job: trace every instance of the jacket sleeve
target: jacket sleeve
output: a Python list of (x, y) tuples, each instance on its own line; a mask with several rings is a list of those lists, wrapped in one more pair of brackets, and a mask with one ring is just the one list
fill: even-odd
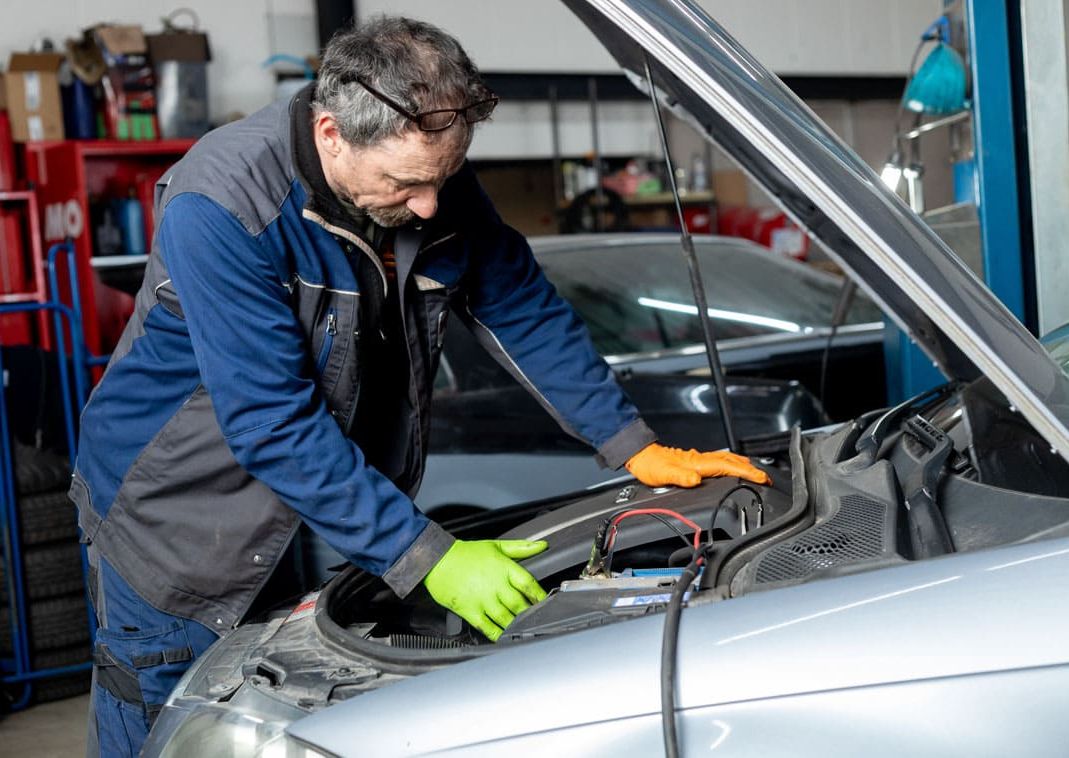
[(314, 383), (306, 339), (291, 308), (284, 270), (277, 258), (228, 211), (202, 194), (180, 194), (168, 203), (158, 230), (158, 244), (180, 301), (196, 361), (225, 439), (239, 464), (267, 486), (348, 560), (383, 578), (401, 596), (412, 590), (452, 544), (453, 538), (419, 512), (410, 499), (366, 461), (359, 447), (346, 437), (329, 414)]
[(613, 372), (596, 351), (585, 325), (566, 301), (558, 295), (537, 264), (525, 237), (502, 222), (472, 176), (472, 193), (479, 201), (472, 206), (480, 208), (480, 222), (470, 230), (472, 263), (466, 312), (461, 314), (482, 344), (540, 403), (568, 433), (595, 448), (600, 465), (614, 469), (621, 467), (631, 456), (657, 439), (615, 379)]

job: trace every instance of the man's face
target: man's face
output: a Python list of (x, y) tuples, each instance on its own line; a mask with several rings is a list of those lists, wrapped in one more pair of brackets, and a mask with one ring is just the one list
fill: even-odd
[(317, 135), (317, 143), (327, 182), (336, 195), (367, 213), (374, 222), (384, 227), (400, 226), (416, 218), (429, 219), (435, 215), (437, 208), (437, 194), (446, 180), (462, 167), (468, 145), (464, 133), (429, 135), (413, 130), (366, 148), (356, 148), (336, 137), (336, 141), (322, 145), (322, 135)]

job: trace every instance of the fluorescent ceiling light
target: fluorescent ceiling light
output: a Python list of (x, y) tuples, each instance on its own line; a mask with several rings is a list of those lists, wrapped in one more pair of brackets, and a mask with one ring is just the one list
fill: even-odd
[[(753, 324), (783, 331), (796, 333), (801, 331), (801, 327), (797, 323), (753, 314), (742, 313), (712, 308), (708, 308), (708, 315), (713, 318), (730, 321)], [(645, 306), (673, 312), (697, 316), (698, 310), (696, 306), (677, 303), (644, 297), (639, 297), (638, 304)]]

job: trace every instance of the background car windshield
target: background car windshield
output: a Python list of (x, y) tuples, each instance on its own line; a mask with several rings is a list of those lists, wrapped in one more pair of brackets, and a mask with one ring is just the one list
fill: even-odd
[[(647, 352), (702, 343), (702, 336), (684, 259), (678, 242), (606, 244), (593, 238), (587, 246), (540, 253), (540, 264), (561, 295), (570, 301), (585, 321), (600, 352), (605, 355)], [(696, 241), (696, 247), (718, 340), (767, 335), (801, 336), (829, 325), (843, 280), (739, 241), (715, 239)], [(858, 293), (845, 321), (849, 324), (881, 321), (881, 311), (869, 300)]]

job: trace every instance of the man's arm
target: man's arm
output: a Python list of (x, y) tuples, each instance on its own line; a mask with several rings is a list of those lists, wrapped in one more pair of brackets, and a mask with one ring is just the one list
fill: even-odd
[(484, 223), (471, 233), (473, 263), (467, 302), (461, 315), (481, 343), (545, 407), (565, 431), (592, 446), (601, 465), (615, 469), (657, 439), (618, 384), (613, 373), (595, 349), (584, 324), (571, 307), (556, 291), (538, 266), (525, 238), (498, 218), (477, 185), (471, 180), (483, 204)]
[(464, 316), (476, 335), (502, 365), (512, 373), (559, 422), (564, 430), (595, 447), (600, 464), (613, 469), (626, 465), (631, 474), (649, 486), (695, 486), (706, 476), (737, 476), (764, 484), (771, 480), (744, 457), (725, 452), (701, 453), (662, 447), (615, 379), (613, 372), (596, 351), (585, 325), (544, 276), (523, 236), (502, 222), (472, 175), (469, 190), (477, 199), (485, 220), (473, 235), (474, 277)]
[(270, 252), (221, 206), (205, 196), (191, 193), (177, 196), (166, 206), (159, 230), (159, 246), (182, 305), (189, 336), (204, 385), (212, 401), (217, 420), (237, 462), (269, 488), (347, 559), (384, 579), (400, 595), (408, 594), (454, 543), (452, 537), (430, 521), (388, 479), (368, 464), (359, 448), (342, 434), (315, 388), (306, 341), (289, 303), (289, 293)]

